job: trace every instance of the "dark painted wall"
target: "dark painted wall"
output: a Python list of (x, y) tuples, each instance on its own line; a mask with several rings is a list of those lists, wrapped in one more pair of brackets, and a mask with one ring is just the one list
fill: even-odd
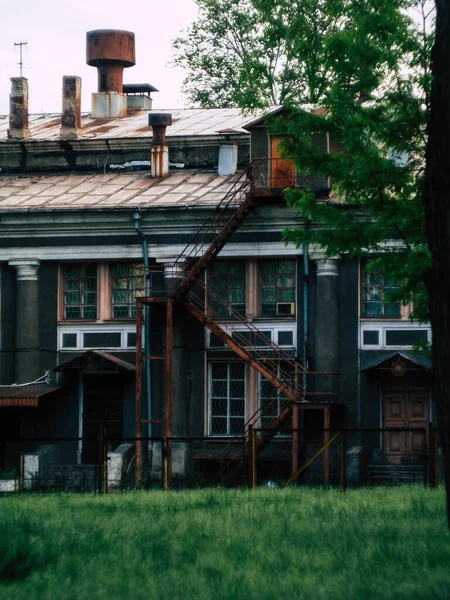
[(4, 262), (1, 267), (1, 290), (0, 305), (1, 309), (0, 314), (1, 351), (0, 356), (0, 383), (3, 385), (14, 383), (15, 341), (16, 301), (16, 271), (14, 267), (10, 267)]

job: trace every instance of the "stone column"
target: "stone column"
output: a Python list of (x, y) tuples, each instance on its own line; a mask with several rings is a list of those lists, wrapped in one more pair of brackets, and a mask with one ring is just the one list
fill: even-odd
[(339, 372), (339, 297), (338, 293), (339, 275), (339, 265), (337, 260), (316, 260), (317, 270), (316, 298), (315, 317), (315, 350), (314, 371), (324, 371)]
[(40, 262), (35, 259), (18, 259), (9, 261), (9, 265), (16, 267), (16, 340), (15, 363), (15, 383), (24, 383), (33, 381), (42, 375), (40, 367), (39, 344), (38, 273)]

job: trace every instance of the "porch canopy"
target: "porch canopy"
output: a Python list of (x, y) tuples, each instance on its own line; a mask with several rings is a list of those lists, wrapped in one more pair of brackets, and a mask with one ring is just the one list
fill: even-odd
[(59, 372), (67, 370), (82, 370), (85, 372), (95, 372), (102, 371), (111, 372), (115, 371), (136, 372), (136, 367), (132, 364), (108, 353), (103, 351), (89, 350), (71, 359), (62, 363), (55, 368), (53, 372)]
[(0, 387), (0, 407), (38, 407), (39, 399), (60, 389), (65, 386), (54, 386), (43, 384), (38, 385), (20, 386), (12, 386)]
[(363, 355), (361, 362), (361, 372), (380, 371), (390, 371), (397, 376), (402, 376), (408, 371), (417, 370), (431, 372), (432, 368), (431, 361), (425, 356), (423, 356), (418, 353), (394, 351), (392, 352), (380, 354), (375, 358), (371, 357), (365, 360)]

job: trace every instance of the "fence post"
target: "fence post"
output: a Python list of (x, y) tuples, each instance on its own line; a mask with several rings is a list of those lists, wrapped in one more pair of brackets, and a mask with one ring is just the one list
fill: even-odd
[(342, 492), (346, 492), (347, 487), (346, 474), (346, 443), (345, 434), (341, 431), (340, 438), (340, 488)]
[(24, 442), (23, 427), (23, 423), (21, 423), (20, 440), (20, 451), (19, 474), (19, 494), (23, 494), (24, 490)]
[(432, 488), (438, 488), (439, 484), (439, 434), (437, 428), (432, 428), (433, 435), (433, 439), (432, 462)]
[(163, 487), (164, 491), (169, 489), (168, 474), (168, 452), (167, 439), (165, 436), (162, 441), (162, 451), (163, 473)]
[(257, 481), (256, 466), (256, 432), (253, 428), (253, 425), (250, 425), (249, 428), (250, 454), (250, 485), (251, 489), (255, 489)]
[(97, 482), (97, 493), (101, 493), (103, 490), (103, 479), (102, 481), (104, 458), (104, 428), (102, 424), (100, 424), (97, 431), (97, 462), (96, 466)]
[(104, 494), (108, 494), (108, 451), (107, 436), (105, 435), (105, 431), (104, 429), (103, 436), (103, 492)]

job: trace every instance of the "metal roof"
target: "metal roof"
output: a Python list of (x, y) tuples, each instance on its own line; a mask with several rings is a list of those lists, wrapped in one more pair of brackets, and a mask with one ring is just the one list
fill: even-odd
[[(387, 353), (378, 354), (374, 359), (370, 355), (367, 351), (361, 354), (361, 373), (373, 369), (381, 368), (384, 364), (393, 359), (397, 359), (402, 358), (426, 370), (431, 371), (432, 369), (432, 362), (426, 357), (417, 352), (392, 351)], [(390, 369), (390, 365), (386, 368)]]
[(42, 384), (40, 385), (18, 386), (9, 386), (0, 388), (0, 407), (37, 407), (38, 405), (39, 398), (43, 396), (51, 393), (60, 389), (65, 386), (53, 386)]
[(62, 363), (52, 370), (55, 372), (59, 372), (67, 369), (72, 369), (89, 371), (93, 371), (106, 368), (114, 370), (122, 370), (130, 372), (136, 371), (136, 366), (104, 351), (94, 350), (88, 350), (76, 357)]
[(212, 172), (202, 172), (197, 170), (173, 171), (165, 178), (151, 178), (148, 171), (126, 173), (116, 172), (78, 173), (54, 175), (16, 176), (12, 175), (0, 176), (0, 211), (61, 210), (82, 210), (91, 209), (147, 207), (158, 208), (164, 207), (217, 206), (241, 173), (230, 176), (219, 176)]
[[(220, 132), (230, 132), (248, 134), (245, 129), (245, 125), (269, 112), (261, 110), (245, 117), (238, 108), (210, 109), (169, 109), (150, 111), (145, 109), (129, 111), (126, 117), (111, 119), (93, 119), (89, 113), (82, 113), (81, 129), (78, 139), (108, 139), (134, 137), (152, 137), (152, 131), (148, 124), (148, 115), (152, 113), (171, 113), (173, 118), (173, 125), (167, 128), (167, 137), (182, 136), (209, 136), (216, 135)], [(56, 112), (51, 114), (33, 114), (29, 116), (30, 140), (60, 140), (61, 114)], [(9, 127), (9, 117), (5, 115), (0, 115), (0, 141), (7, 141), (7, 131)]]

